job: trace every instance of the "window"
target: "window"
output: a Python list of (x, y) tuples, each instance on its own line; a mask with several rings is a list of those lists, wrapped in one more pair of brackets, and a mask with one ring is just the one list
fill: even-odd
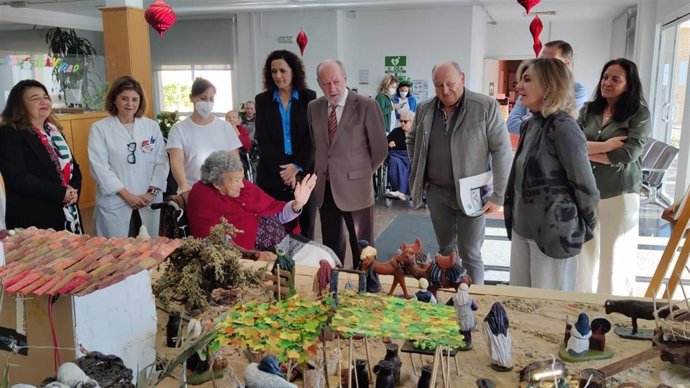
[(158, 111), (178, 111), (183, 117), (192, 113), (193, 107), (189, 97), (194, 79), (200, 77), (207, 79), (216, 87), (216, 94), (213, 112), (221, 114), (233, 109), (232, 88), (232, 72), (229, 65), (163, 65), (160, 70), (154, 71), (154, 77), (157, 84), (156, 91), (156, 96)]

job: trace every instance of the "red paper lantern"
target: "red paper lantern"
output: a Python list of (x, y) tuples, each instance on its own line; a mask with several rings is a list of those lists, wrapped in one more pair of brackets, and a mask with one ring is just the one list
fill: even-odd
[(541, 0), (517, 0), (518, 3), (524, 7), (527, 14), (529, 14), (531, 9), (532, 8), (536, 5), (540, 3)]
[(302, 57), (304, 53), (304, 49), (307, 47), (308, 39), (306, 33), (304, 32), (302, 28), (300, 28), (300, 30), (296, 38), (296, 42), (300, 50)]
[(176, 21), (176, 14), (172, 8), (162, 0), (156, 0), (148, 7), (145, 13), (145, 19), (149, 25), (159, 32), (159, 36), (163, 38), (163, 33), (174, 25)]
[(529, 29), (533, 37), (533, 49), (537, 58), (542, 48), (542, 44), (539, 38), (539, 36), (543, 29), (543, 24), (537, 14), (530, 24)]

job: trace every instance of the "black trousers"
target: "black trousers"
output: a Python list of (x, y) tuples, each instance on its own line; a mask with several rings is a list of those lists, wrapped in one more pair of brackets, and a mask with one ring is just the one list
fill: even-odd
[(331, 189), (330, 182), (326, 182), (323, 204), (319, 210), (321, 223), (323, 244), (331, 248), (344, 264), (346, 252), (345, 225), (349, 235), (349, 241), (353, 259), (353, 268), (358, 269), (360, 262), (360, 249), (358, 243), (359, 240), (368, 240), (372, 246), (374, 241), (373, 222), (373, 206), (368, 207), (354, 211), (347, 212), (338, 208), (334, 201)]

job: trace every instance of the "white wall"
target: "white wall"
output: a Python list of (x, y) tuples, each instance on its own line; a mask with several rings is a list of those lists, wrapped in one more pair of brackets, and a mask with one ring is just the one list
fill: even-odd
[[(573, 71), (575, 79), (586, 87), (590, 95), (597, 83), (602, 67), (610, 58), (611, 20), (605, 19), (596, 19), (583, 21), (561, 22), (551, 22), (545, 18), (541, 20), (545, 26), (539, 38), (544, 43), (553, 40), (563, 40), (568, 42), (572, 45), (574, 50)], [(503, 59), (522, 59), (533, 58), (535, 55), (532, 48), (533, 41), (529, 29), (530, 17), (523, 20), (511, 22), (501, 22), (496, 25), (489, 25), (488, 29), (486, 49), (486, 56), (490, 58)]]
[(487, 38), (488, 20), (484, 11), (477, 5), (472, 8), (472, 32), (471, 47), (470, 51), (471, 55), (471, 64), (469, 70), (470, 75), (466, 80), (466, 86), (472, 90), (478, 92), (482, 92), (482, 86), (484, 66), (484, 59), (486, 51)]
[[(375, 10), (357, 11), (357, 18), (350, 18), (346, 16), (342, 19), (344, 44), (343, 58), (348, 69), (349, 85), (359, 88), (359, 93), (374, 96), (378, 85), (384, 76), (384, 56), (403, 55), (407, 56), (407, 75), (412, 79), (425, 79), (429, 81), (429, 95), (433, 96), (433, 86), (431, 82), (431, 69), (438, 62), (448, 59), (458, 61), (465, 72), (468, 80), (476, 83), (478, 88), (481, 83), (481, 70), (476, 81), (473, 77), (471, 37), (473, 29), (473, 7), (451, 7), (447, 8), (435, 8), (392, 10)], [(357, 85), (359, 70), (369, 70), (369, 85)], [(483, 58), (479, 56), (477, 60), (481, 67)]]
[[(238, 15), (238, 39), (239, 47), (237, 67), (239, 80), (238, 79), (239, 101), (253, 100), (255, 95), (263, 90), (262, 71), (266, 57), (272, 51), (282, 49), (289, 50), (299, 54), (299, 48), (294, 41), (301, 25), (308, 37), (308, 44), (302, 57), (305, 67), (308, 85), (312, 89), (319, 91), (316, 81), (315, 68), (321, 60), (338, 57), (337, 30), (337, 10), (325, 10), (323, 11), (295, 12), (267, 12)], [(278, 36), (293, 36), (293, 43), (278, 43)]]

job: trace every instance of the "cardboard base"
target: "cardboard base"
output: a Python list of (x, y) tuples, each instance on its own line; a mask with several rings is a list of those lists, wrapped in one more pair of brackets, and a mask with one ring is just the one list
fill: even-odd
[(577, 362), (599, 360), (608, 359), (613, 357), (614, 351), (607, 347), (604, 351), (592, 350), (588, 350), (588, 352), (583, 355), (579, 356), (575, 356), (571, 354), (565, 349), (565, 345), (561, 343), (559, 350), (559, 358), (564, 361), (569, 362)]
[(633, 334), (632, 331), (632, 327), (616, 327), (613, 332), (622, 338), (637, 340), (652, 340), (653, 334), (654, 336), (654, 331), (650, 329), (642, 329), (638, 328), (637, 333)]

